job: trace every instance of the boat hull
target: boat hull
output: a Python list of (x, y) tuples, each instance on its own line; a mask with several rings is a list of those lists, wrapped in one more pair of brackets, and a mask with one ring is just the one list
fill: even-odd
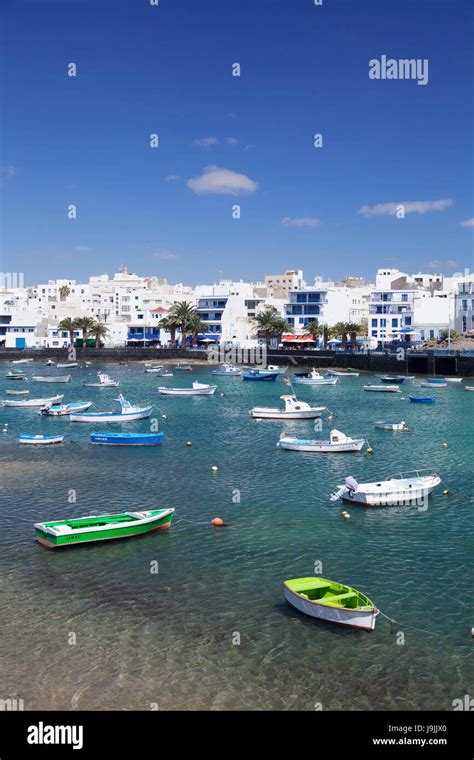
[(277, 377), (278, 377), (278, 373), (265, 373), (261, 374), (243, 373), (242, 377), (244, 381), (276, 381)]
[(395, 489), (381, 490), (387, 487), (387, 481), (382, 481), (380, 492), (374, 491), (355, 491), (355, 493), (346, 492), (341, 498), (344, 503), (349, 503), (367, 507), (402, 506), (407, 506), (417, 504), (423, 504), (424, 501), (441, 482), (440, 476), (434, 476), (425, 479), (422, 483)]
[(164, 439), (164, 433), (148, 434), (119, 434), (97, 433), (91, 433), (90, 436), (91, 443), (97, 445), (122, 446), (152, 446), (162, 444)]
[(322, 385), (329, 385), (333, 386), (337, 384), (338, 379), (337, 377), (332, 379), (324, 379), (302, 378), (295, 378), (293, 381), (294, 384), (319, 386)]
[(399, 393), (400, 389), (398, 385), (386, 385), (384, 386), (364, 386), (363, 390), (369, 392), (376, 392), (395, 393)]
[(70, 381), (71, 377), (70, 375), (66, 375), (62, 377), (54, 377), (32, 376), (31, 379), (32, 382), (45, 383), (66, 383)]
[(68, 534), (56, 535), (47, 530), (45, 524), (35, 524), (35, 538), (43, 545), (49, 548), (62, 548), (92, 542), (132, 537), (158, 530), (170, 529), (174, 515), (174, 509), (166, 509), (164, 510), (155, 510), (156, 514), (148, 513), (142, 513), (151, 516), (144, 519), (102, 528), (81, 529), (77, 531), (71, 530)]
[(61, 395), (55, 397), (43, 399), (31, 399), (20, 401), (6, 400), (2, 403), (5, 407), (26, 408), (31, 408), (40, 407), (59, 402), (65, 397)]
[(352, 441), (332, 443), (328, 441), (315, 442), (307, 441), (291, 441), (283, 439), (278, 442), (277, 446), (282, 449), (292, 451), (323, 453), (343, 453), (360, 451), (364, 445), (365, 439), (352, 439)]
[(197, 396), (212, 395), (215, 393), (217, 386), (210, 386), (209, 388), (199, 389), (190, 389), (182, 388), (184, 389), (175, 388), (159, 387), (158, 391), (161, 395), (176, 396)]
[(297, 411), (288, 411), (275, 409), (255, 408), (250, 411), (251, 416), (256, 419), (280, 419), (287, 420), (310, 419), (320, 418), (326, 407), (321, 407), (320, 409), (316, 409)]
[(356, 609), (352, 610), (345, 608), (327, 606), (301, 598), (298, 594), (292, 591), (285, 584), (285, 598), (290, 604), (304, 614), (314, 618), (370, 632), (374, 631), (378, 610), (374, 609), (369, 611), (364, 611)]
[(112, 423), (131, 422), (147, 418), (151, 415), (155, 406), (151, 406), (137, 412), (119, 414), (121, 413), (108, 413), (104, 414), (96, 413), (88, 413), (70, 414), (68, 419), (72, 422), (89, 423)]
[(60, 436), (26, 435), (19, 435), (19, 444), (42, 445), (48, 445), (62, 442), (64, 438), (63, 434)]

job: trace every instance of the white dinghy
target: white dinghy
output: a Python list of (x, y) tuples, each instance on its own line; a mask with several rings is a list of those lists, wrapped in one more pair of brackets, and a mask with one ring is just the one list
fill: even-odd
[(47, 383), (66, 383), (70, 381), (72, 375), (52, 376), (39, 376), (33, 375), (30, 380), (34, 382)]
[(406, 425), (405, 421), (395, 422), (397, 423), (385, 421), (376, 421), (374, 424), (375, 427), (379, 429), (391, 430), (400, 431), (408, 431), (408, 427)]
[(211, 395), (215, 393), (217, 385), (204, 384), (194, 381), (191, 388), (170, 388), (162, 386), (157, 389), (161, 395), (178, 396), (194, 396)]
[(301, 439), (287, 436), (283, 433), (277, 445), (277, 447), (287, 450), (308, 452), (325, 453), (338, 453), (360, 451), (364, 445), (366, 439), (362, 438), (352, 438), (337, 430), (331, 430), (329, 440), (321, 440)]
[(399, 393), (400, 389), (399, 385), (373, 385), (370, 384), (362, 386), (364, 391), (373, 392), (398, 393)]
[(56, 443), (60, 443), (64, 440), (64, 435), (52, 435), (36, 434), (38, 435), (30, 434), (19, 434), (19, 444), (47, 445)]
[(53, 397), (47, 398), (34, 399), (20, 400), (10, 400), (8, 399), (3, 401), (4, 407), (29, 408), (36, 407), (43, 407), (49, 404), (53, 404), (58, 403), (63, 400), (64, 395), (58, 395)]
[(250, 415), (256, 419), (288, 419), (292, 420), (305, 419), (313, 419), (321, 417), (323, 411), (327, 408), (323, 406), (314, 407), (306, 402), (298, 400), (294, 394), (289, 394), (280, 396), (285, 405), (283, 409), (279, 408), (265, 407), (255, 407), (250, 410)]
[(368, 507), (381, 506), (404, 506), (419, 503), (423, 504), (428, 495), (442, 482), (439, 475), (432, 471), (424, 471), (416, 470), (410, 472), (388, 477), (387, 479), (379, 482), (358, 483), (353, 477), (347, 477), (344, 484), (340, 486), (330, 497), (331, 501), (336, 501), (340, 499), (344, 502)]
[(336, 385), (338, 381), (338, 377), (325, 377), (313, 369), (312, 371), (305, 376), (295, 374), (293, 378), (293, 383), (297, 384), (306, 385)]

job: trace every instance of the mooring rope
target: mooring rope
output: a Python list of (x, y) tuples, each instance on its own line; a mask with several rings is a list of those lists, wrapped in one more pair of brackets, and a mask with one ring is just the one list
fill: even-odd
[(391, 632), (393, 635), (393, 626), (396, 625), (400, 626), (404, 628), (408, 628), (416, 631), (425, 633), (429, 635), (433, 635), (444, 638), (448, 636), (445, 634), (441, 634), (435, 631), (431, 631), (406, 624), (403, 624), (391, 618), (380, 610), (379, 609), (379, 614), (386, 618), (390, 622), (391, 626)]

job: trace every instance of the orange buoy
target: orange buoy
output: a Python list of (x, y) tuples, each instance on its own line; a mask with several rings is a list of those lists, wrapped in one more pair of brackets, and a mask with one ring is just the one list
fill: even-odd
[(218, 526), (220, 527), (225, 525), (224, 521), (221, 518), (217, 517), (215, 518), (213, 518), (211, 522), (213, 526)]

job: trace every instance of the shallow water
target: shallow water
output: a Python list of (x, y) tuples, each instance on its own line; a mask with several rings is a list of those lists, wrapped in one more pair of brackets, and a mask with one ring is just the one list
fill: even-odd
[[(0, 409), (2, 423), (9, 422), (0, 444), (2, 493), (0, 567), (3, 620), (0, 659), (1, 698), (22, 698), (26, 709), (162, 709), (314, 709), (319, 702), (326, 709), (452, 709), (452, 702), (474, 689), (472, 576), (474, 483), (472, 418), (474, 395), (455, 385), (436, 391), (436, 405), (414, 405), (406, 400), (411, 384), (399, 395), (363, 393), (366, 377), (340, 379), (336, 386), (300, 387), (299, 398), (327, 405), (334, 414), (333, 426), (347, 433), (367, 436), (375, 453), (317, 455), (277, 450), (276, 443), (282, 430), (306, 437), (312, 434), (313, 422), (252, 421), (247, 411), (254, 405), (279, 405), (278, 396), (287, 390), (280, 377), (276, 384), (217, 377), (218, 391), (214, 397), (174, 398), (158, 396), (157, 385), (187, 385), (194, 379), (211, 380), (207, 367), (162, 380), (143, 371), (143, 365), (100, 365), (121, 383), (119, 390), (133, 402), (157, 403), (156, 418), (165, 434), (164, 445), (147, 449), (91, 446), (88, 436), (95, 426), (70, 423), (67, 418), (44, 418), (34, 410)], [(101, 512), (154, 508), (176, 506), (176, 519), (170, 532), (52, 552), (34, 543), (33, 522)], [(315, 573), (353, 585), (368, 594), (386, 615), (400, 622), (393, 628), (380, 616), (373, 635), (311, 620), (285, 604), (282, 580)], [(344, 522), (329, 495), (347, 474), (362, 482), (416, 467), (437, 468), (444, 482), (430, 498), (429, 507), (350, 508), (352, 519)], [(97, 410), (110, 410), (117, 389), (82, 389), (81, 380), (94, 375), (97, 367), (70, 369), (74, 379), (65, 386), (6, 382), (7, 364), (1, 367), (0, 389), (29, 387), (31, 397), (64, 392), (66, 401), (93, 400)], [(59, 432), (66, 435), (64, 444), (47, 447), (19, 446), (17, 433)], [(406, 419), (410, 432), (374, 430), (373, 421)], [(149, 420), (108, 428), (147, 431)], [(35, 364), (21, 367), (29, 374), (58, 373)], [(218, 530), (209, 524), (215, 515), (223, 518), (229, 526)], [(149, 571), (154, 560), (159, 560), (159, 574)], [(314, 572), (315, 562), (322, 562), (322, 571)]]

